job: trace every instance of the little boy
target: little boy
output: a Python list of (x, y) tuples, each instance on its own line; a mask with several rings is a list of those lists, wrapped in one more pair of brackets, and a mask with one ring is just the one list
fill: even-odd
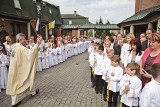
[(104, 46), (102, 45), (100, 45), (98, 49), (98, 51), (95, 55), (95, 69), (94, 73), (95, 77), (95, 90), (97, 95), (100, 91), (100, 94), (102, 94), (102, 92), (104, 81), (102, 78), (102, 76), (107, 69), (108, 67), (109, 69), (110, 64), (110, 60), (108, 58), (104, 53)]
[(151, 73), (153, 78), (152, 79), (149, 83), (147, 83), (143, 89), (141, 94), (140, 97), (140, 107), (160, 107), (160, 90), (159, 92), (160, 86), (160, 64), (158, 63), (154, 64), (153, 64), (151, 68)]
[[(119, 93), (119, 89), (118, 84), (121, 79), (123, 75), (123, 70), (119, 65), (120, 59), (119, 55), (113, 55), (111, 59), (111, 65), (108, 72), (108, 77), (105, 78), (108, 79), (108, 90), (109, 92), (107, 94), (108, 100), (107, 98), (108, 102), (108, 107), (113, 107), (117, 107), (117, 100)], [(113, 106), (112, 105), (113, 102)], [(113, 98), (113, 101), (112, 100)]]
[(126, 74), (124, 74), (119, 84), (118, 84), (120, 88), (121, 101), (120, 102), (122, 103), (122, 107), (137, 107), (138, 105), (138, 98), (142, 87), (142, 83), (140, 79), (138, 77), (140, 69), (140, 67), (137, 63), (133, 62), (132, 62), (130, 63), (129, 63), (125, 69)]

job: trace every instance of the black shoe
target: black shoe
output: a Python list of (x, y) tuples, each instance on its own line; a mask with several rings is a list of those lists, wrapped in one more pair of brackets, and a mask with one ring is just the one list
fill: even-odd
[(2, 91), (7, 90), (5, 88), (1, 88)]
[(94, 88), (95, 86), (94, 87), (93, 83), (91, 87)]
[(39, 93), (39, 89), (36, 89), (36, 93), (33, 95), (31, 95), (32, 97), (38, 94)]
[(21, 103), (21, 101), (16, 104), (11, 106), (14, 107), (18, 107)]
[(116, 106), (118, 105), (113, 103), (113, 107), (118, 107)]
[(96, 94), (100, 93), (98, 92), (100, 91), (96, 91)]
[(112, 107), (112, 103), (108, 103), (108, 107)]

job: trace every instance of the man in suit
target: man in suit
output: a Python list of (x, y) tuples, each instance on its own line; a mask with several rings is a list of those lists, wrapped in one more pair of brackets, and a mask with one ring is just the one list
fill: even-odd
[(118, 34), (117, 37), (117, 41), (115, 41), (113, 46), (114, 52), (114, 54), (119, 55), (120, 54), (119, 50), (120, 52), (120, 48), (119, 44), (121, 39), (122, 39), (122, 35), (120, 34)]
[(152, 38), (153, 30), (154, 29), (147, 29), (146, 32), (147, 40), (142, 43), (142, 50), (145, 51), (145, 49), (149, 47), (150, 43), (150, 39)]

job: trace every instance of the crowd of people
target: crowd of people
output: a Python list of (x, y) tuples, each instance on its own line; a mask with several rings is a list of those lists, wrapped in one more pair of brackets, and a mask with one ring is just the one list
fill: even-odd
[[(36, 71), (43, 71), (43, 70), (54, 66), (65, 61), (68, 58), (82, 53), (86, 50), (87, 50), (90, 45), (90, 40), (82, 36), (79, 39), (74, 37), (72, 38), (69, 36), (63, 37), (65, 38), (59, 37), (58, 36), (55, 40), (53, 36), (48, 40), (44, 41), (41, 35), (36, 36), (41, 38), (41, 42), (38, 47), (38, 59), (36, 69)], [(15, 53), (12, 52), (13, 47), (14, 49), (15, 43), (13, 43), (11, 37), (9, 36), (5, 36), (6, 42), (0, 44), (0, 93), (2, 90), (6, 90), (7, 86), (8, 76), (9, 67), (10, 63), (10, 57), (14, 57)], [(36, 44), (36, 39), (34, 36), (30, 36), (32, 37), (28, 39), (30, 40), (25, 40), (23, 44), (22, 45), (28, 49), (32, 50), (32, 49)], [(28, 56), (23, 56), (26, 57)]]
[(140, 34), (139, 39), (130, 33), (124, 36), (121, 33), (116, 36), (107, 36), (101, 40), (100, 44), (96, 39), (91, 42), (92, 45), (88, 48), (89, 56), (89, 62), (91, 70), (91, 79), (92, 85), (91, 87), (95, 89), (95, 93), (98, 94), (98, 93), (103, 94), (103, 99), (108, 102), (108, 107), (117, 107), (118, 102), (120, 102), (120, 106), (125, 107), (160, 107), (160, 96), (159, 98), (160, 93), (159, 88), (160, 90), (160, 32), (155, 32), (151, 29), (147, 29), (145, 33)]
[[(120, 105), (123, 107), (158, 107), (160, 103), (159, 93), (160, 85), (160, 33), (156, 33), (151, 29), (147, 29), (146, 32), (141, 34), (138, 40), (134, 35), (130, 33), (124, 36), (121, 33), (116, 36), (106, 36), (102, 39), (96, 38), (87, 38), (82, 36), (79, 38), (67, 36), (63, 37), (57, 37), (56, 40), (53, 36), (48, 40), (44, 41), (41, 35), (37, 35), (37, 43), (34, 36), (31, 36), (27, 42), (24, 34), (20, 33), (16, 35), (16, 42), (18, 43), (13, 43), (10, 36), (6, 36), (6, 42), (0, 44), (0, 92), (6, 89), (6, 94), (11, 95), (13, 107), (19, 103), (23, 98), (21, 98), (26, 92), (27, 89), (32, 95), (36, 95), (39, 90), (36, 90), (34, 86), (35, 71), (39, 71), (39, 72), (63, 62), (68, 58), (79, 54), (85, 52), (88, 48), (89, 56), (89, 62), (91, 70), (91, 76), (92, 88), (95, 88), (95, 93), (98, 94), (98, 93), (103, 94), (104, 101), (108, 101), (108, 107), (117, 107), (118, 99), (120, 95)], [(23, 72), (25, 68), (25, 72), (21, 73)], [(92, 39), (92, 41), (89, 40)]]

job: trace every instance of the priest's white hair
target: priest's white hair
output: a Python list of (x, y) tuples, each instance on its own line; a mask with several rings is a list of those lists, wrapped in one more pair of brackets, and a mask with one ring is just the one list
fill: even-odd
[(19, 42), (24, 36), (25, 38), (25, 34), (21, 33), (18, 33), (16, 36), (16, 42)]

